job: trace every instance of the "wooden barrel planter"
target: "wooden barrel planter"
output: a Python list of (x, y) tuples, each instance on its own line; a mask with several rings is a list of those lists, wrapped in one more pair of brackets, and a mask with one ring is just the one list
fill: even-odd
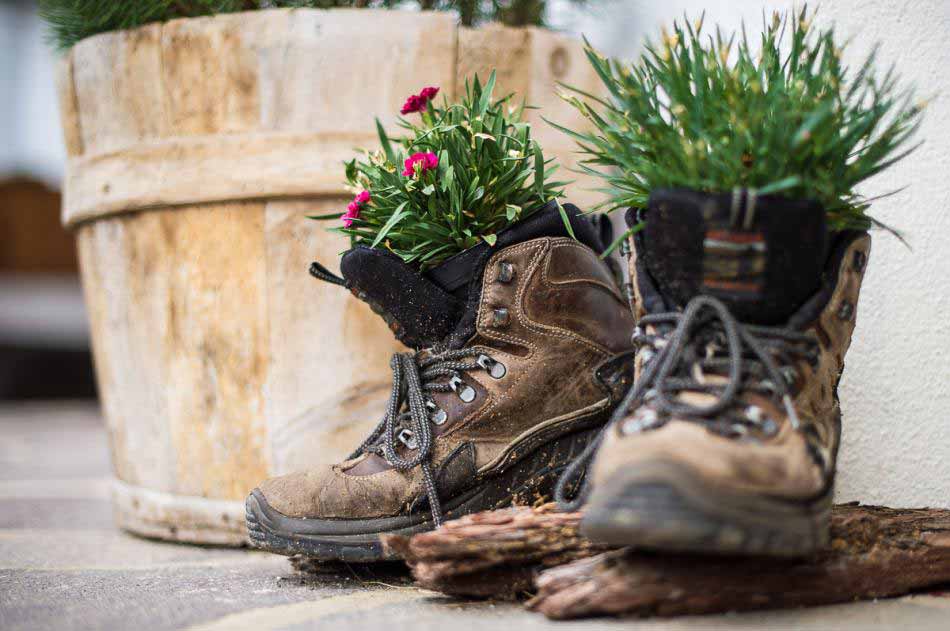
[[(577, 115), (553, 95), (557, 79), (593, 89), (595, 82), (577, 42), (538, 29), (461, 29), (450, 14), (387, 11), (302, 9), (261, 11), (175, 21), (95, 36), (76, 45), (62, 62), (58, 83), (68, 160), (62, 221), (76, 232), (103, 412), (108, 424), (115, 476), (114, 500), (118, 525), (137, 534), (180, 541), (225, 544), (243, 544), (243, 498), (264, 477), (344, 457), (379, 418), (389, 387), (388, 355), (399, 349), (382, 320), (344, 290), (312, 280), (305, 270), (312, 259), (333, 267), (346, 242), (304, 216), (342, 211), (350, 194), (342, 188), (342, 163), (357, 147), (375, 146), (374, 116), (391, 126), (406, 96), (429, 84), (457, 94), (466, 75), (498, 68), (501, 89), (516, 91), (560, 121), (577, 125)], [(571, 143), (539, 121), (537, 135), (551, 153), (569, 159)]]

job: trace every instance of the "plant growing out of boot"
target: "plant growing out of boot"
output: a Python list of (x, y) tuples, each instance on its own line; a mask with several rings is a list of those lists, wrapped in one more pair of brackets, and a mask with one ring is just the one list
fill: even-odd
[(508, 111), (507, 101), (491, 100), (492, 77), (483, 88), (474, 80), (461, 104), (432, 105), (433, 87), (408, 99), (403, 111), (419, 122), (405, 123), (410, 135), (395, 148), (381, 131), (382, 153), (347, 166), (347, 177), (360, 188), (341, 219), (353, 246), (341, 256), (341, 277), (316, 262), (310, 270), (318, 278), (346, 287), (383, 317), (398, 338), (413, 350), (392, 357), (392, 390), (379, 424), (346, 461), (264, 481), (247, 499), (247, 525), (252, 544), (274, 552), (348, 561), (382, 560), (380, 533), (408, 534), (433, 528), (443, 520), (514, 503), (530, 503), (552, 494), (559, 475), (600, 430), (632, 381), (631, 342), (634, 320), (609, 267), (600, 256), (610, 239), (601, 226), (572, 205), (549, 202), (560, 190), (546, 180), (551, 169), (530, 137), (530, 128)]
[[(494, 244), (499, 231), (518, 220), (525, 219), (562, 195), (562, 183), (549, 179), (555, 168), (543, 155), (541, 147), (531, 138), (531, 125), (521, 120), (523, 108), (512, 104), (512, 97), (493, 100), (494, 72), (483, 87), (477, 76), (467, 87), (462, 101), (435, 106), (438, 87), (427, 87), (407, 98), (399, 124), (407, 134), (393, 143), (377, 121), (381, 150), (369, 152), (345, 165), (347, 183), (358, 194), (342, 217), (343, 225), (334, 229), (351, 237), (352, 246), (382, 247), (421, 269), (430, 268), (482, 242)], [(337, 215), (326, 215), (318, 218), (336, 220)]]
[[(572, 133), (587, 156), (584, 168), (603, 177), (614, 192), (612, 207), (628, 207), (626, 236), (637, 326), (636, 382), (599, 439), (562, 479), (558, 494), (562, 502), (586, 505), (582, 530), (594, 540), (668, 550), (789, 556), (810, 554), (826, 542), (841, 424), (837, 387), (854, 326), (860, 286), (870, 247), (869, 227), (880, 224), (867, 213), (870, 202), (854, 190), (858, 184), (908, 154), (907, 141), (919, 123), (920, 111), (898, 87), (894, 72), (875, 78), (873, 55), (855, 71), (845, 72), (832, 29), (815, 31), (805, 10), (767, 23), (756, 54), (747, 38), (718, 33), (704, 40), (700, 25), (678, 25), (630, 68), (588, 49), (588, 56), (613, 98), (608, 102), (583, 94), (566, 97), (594, 123), (595, 132)], [(586, 469), (586, 486), (575, 498), (568, 491)]]

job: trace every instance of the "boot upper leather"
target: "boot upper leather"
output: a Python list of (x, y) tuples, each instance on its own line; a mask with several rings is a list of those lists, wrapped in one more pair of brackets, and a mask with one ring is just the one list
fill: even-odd
[[(430, 398), (447, 416), (446, 423), (433, 427), (435, 438), (431, 461), (440, 495), (449, 495), (475, 480), (505, 467), (539, 443), (575, 430), (602, 416), (619, 395), (598, 377), (598, 368), (616, 355), (629, 351), (634, 319), (608, 268), (592, 249), (566, 237), (541, 237), (503, 248), (489, 258), (481, 278), (481, 295), (477, 306), (475, 333), (464, 347), (477, 350), (506, 366), (504, 377), (494, 378), (485, 369), (462, 372), (461, 379), (476, 392), (473, 400), (465, 403), (454, 391), (433, 393)], [(420, 467), (405, 471), (394, 470), (379, 454), (370, 453), (331, 467), (324, 467), (267, 480), (259, 487), (271, 507), (286, 516), (332, 519), (368, 519), (403, 514), (424, 495)]]
[[(854, 327), (859, 292), (870, 248), (870, 236), (863, 233), (842, 244), (827, 264), (823, 288), (792, 317), (789, 326), (802, 331), (813, 340), (818, 352), (815, 363), (803, 360), (794, 365), (793, 406), (801, 426), (796, 430), (781, 403), (753, 392), (742, 391), (737, 398), (739, 405), (755, 405), (776, 424), (774, 433), (751, 432), (748, 436), (727, 436), (713, 430), (709, 423), (674, 416), (652, 428), (626, 433), (623, 425), (649, 414), (652, 406), (647, 402), (634, 409), (608, 429), (591, 469), (591, 481), (594, 488), (621, 471), (654, 462), (675, 463), (697, 474), (708, 486), (738, 493), (754, 493), (794, 500), (806, 501), (828, 493), (831, 487), (840, 433), (840, 410), (837, 397), (837, 387)], [(640, 318), (647, 313), (639, 283), (645, 282), (643, 275), (637, 273), (636, 250), (634, 246), (630, 261), (634, 295), (634, 309)], [(638, 375), (642, 373), (646, 348), (640, 350), (636, 361)], [(683, 393), (683, 397), (697, 397), (692, 393)]]

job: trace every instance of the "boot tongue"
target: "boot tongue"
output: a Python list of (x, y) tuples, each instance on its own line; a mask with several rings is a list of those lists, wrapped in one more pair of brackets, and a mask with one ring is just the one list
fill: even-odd
[(770, 196), (756, 197), (745, 192), (709, 194), (686, 190), (659, 190), (652, 193), (644, 216), (645, 226), (638, 240), (642, 244), (644, 261), (660, 292), (669, 304), (682, 308), (696, 295), (710, 295), (723, 301), (740, 321), (771, 325), (785, 322), (799, 306), (819, 288), (828, 239), (824, 210), (817, 202)]

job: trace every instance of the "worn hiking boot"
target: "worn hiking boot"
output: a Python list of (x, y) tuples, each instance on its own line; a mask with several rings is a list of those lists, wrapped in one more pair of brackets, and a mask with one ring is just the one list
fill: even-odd
[(655, 192), (642, 216), (627, 221), (645, 221), (645, 228), (632, 239), (630, 267), (637, 332), (636, 383), (604, 432), (589, 470), (583, 533), (597, 541), (667, 550), (792, 556), (809, 554), (826, 543), (840, 429), (840, 413), (837, 386), (854, 326), (859, 290), (871, 242), (867, 232), (828, 233), (823, 208), (813, 203), (747, 194), (708, 195), (685, 191)]
[(530, 503), (550, 494), (561, 471), (601, 429), (631, 383), (633, 316), (610, 269), (597, 255), (604, 248), (599, 229), (572, 206), (566, 206), (576, 240), (569, 237), (557, 208), (550, 207), (500, 233), (494, 248), (485, 244), (466, 251), (422, 275), (386, 251), (358, 247), (343, 255), (340, 279), (318, 266), (315, 275), (347, 286), (385, 318), (398, 338), (417, 351), (393, 356), (393, 386), (389, 407), (378, 427), (345, 463), (269, 479), (247, 498), (247, 524), (252, 544), (274, 552), (348, 561), (372, 561), (384, 558), (378, 537), (382, 533), (406, 534), (430, 529), (444, 520), (513, 503)]

